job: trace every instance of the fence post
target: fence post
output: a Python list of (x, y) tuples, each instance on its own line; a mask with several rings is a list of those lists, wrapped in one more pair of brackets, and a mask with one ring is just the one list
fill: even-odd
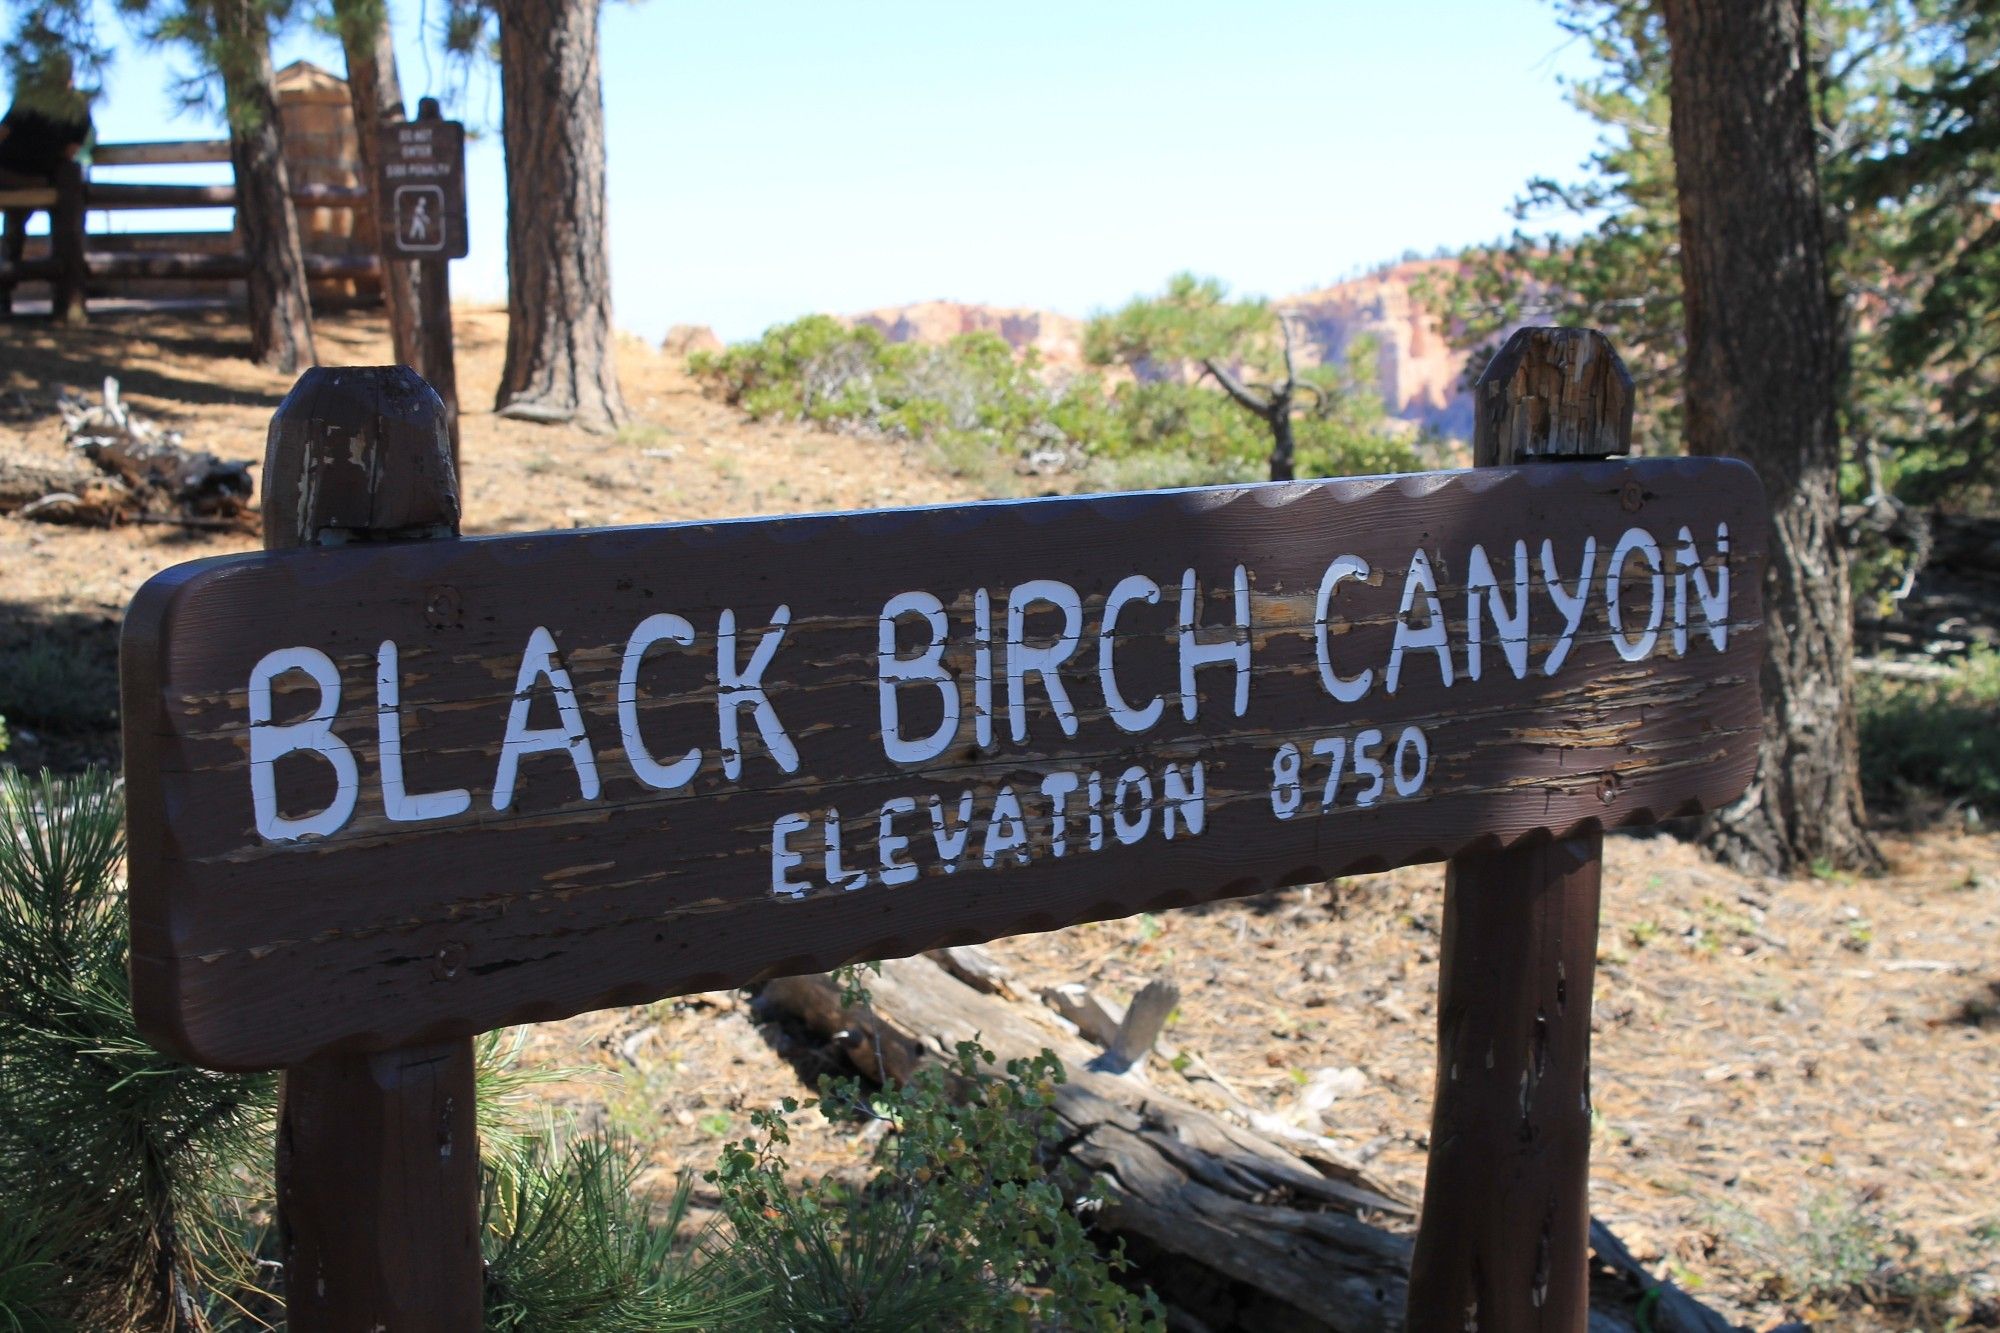
[[(384, 1053), (322, 1056), (283, 1072), (277, 1147), (277, 1176), (288, 1327), (296, 1333), (471, 1333), (481, 1327), (480, 1181), (475, 1116), (473, 1040), (465, 1038)], [(270, 427), (264, 473), (263, 521), (266, 550), (351, 541), (453, 539), (461, 516), (442, 402), (414, 371), (400, 367), (309, 369), (280, 406)]]
[[(1593, 831), (1570, 838), (1532, 837), (1512, 847), (1463, 854), (1447, 865), (1439, 969), (1437, 1071), (1426, 1183), (1407, 1299), (1408, 1329), (1584, 1333), (1588, 1317), (1589, 1040), (1603, 834)], [(1515, 332), (1475, 385), (1475, 465), (1595, 460), (1629, 451), (1633, 404), (1631, 380), (1608, 340), (1596, 330), (1529, 328)]]
[(58, 324), (80, 325), (87, 319), (86, 302), (87, 287), (85, 173), (80, 161), (66, 160), (58, 165), (54, 178), (56, 201), (50, 212), (50, 243), (55, 272), (51, 282), (51, 315)]
[[(453, 466), (455, 472), (461, 463), (460, 449), (459, 402), (457, 394), (448, 259), (439, 257), (413, 260), (416, 274), (417, 311), (414, 367), (433, 388), (443, 404)], [(435, 98), (425, 97), (419, 100), (417, 121), (441, 121), (441, 106)]]

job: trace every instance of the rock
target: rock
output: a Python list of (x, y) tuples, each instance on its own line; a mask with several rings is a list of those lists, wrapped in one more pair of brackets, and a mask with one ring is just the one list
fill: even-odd
[(1316, 1070), (1299, 1094), (1296, 1121), (1308, 1128), (1320, 1123), (1338, 1100), (1355, 1095), (1367, 1088), (1368, 1078), (1358, 1067), (1348, 1066), (1339, 1068), (1327, 1067)]
[(962, 334), (986, 331), (998, 335), (1019, 353), (1033, 347), (1046, 367), (1055, 370), (1077, 370), (1083, 366), (1083, 321), (1053, 312), (933, 300), (907, 305), (882, 308), (847, 317), (846, 324), (877, 328), (890, 342), (941, 345)]
[(668, 330), (661, 344), (661, 351), (668, 356), (684, 358), (696, 352), (721, 352), (725, 345), (709, 326), (678, 324)]
[(1427, 274), (1447, 277), (1458, 261), (1439, 259), (1406, 262), (1275, 303), (1298, 316), (1299, 327), (1312, 351), (1309, 362), (1322, 364), (1343, 359), (1356, 339), (1371, 335), (1376, 339), (1377, 380), (1390, 415), (1459, 438), (1471, 437), (1473, 413), (1471, 395), (1462, 380), (1467, 357), (1449, 345), (1432, 314), (1416, 296), (1415, 287)]
[[(1341, 360), (1358, 337), (1375, 337), (1377, 379), (1390, 416), (1407, 423), (1410, 430), (1426, 427), (1469, 440), (1473, 418), (1472, 399), (1462, 379), (1467, 357), (1449, 344), (1429, 311), (1417, 297), (1414, 288), (1428, 274), (1447, 275), (1458, 261), (1440, 258), (1394, 264), (1357, 278), (1273, 303), (1296, 317), (1303, 345), (1301, 361), (1308, 366)], [(870, 310), (845, 318), (846, 324), (877, 328), (892, 342), (940, 345), (966, 332), (995, 332), (1018, 352), (1034, 347), (1045, 367), (1058, 372), (1081, 370), (1084, 321), (1053, 312), (936, 300)]]

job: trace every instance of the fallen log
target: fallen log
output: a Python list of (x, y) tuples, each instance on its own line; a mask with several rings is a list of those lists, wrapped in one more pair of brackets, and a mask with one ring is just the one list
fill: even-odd
[[(1330, 1143), (1278, 1142), (1127, 1076), (1091, 1069), (1099, 1049), (1041, 1019), (1039, 1008), (980, 993), (927, 957), (884, 962), (880, 975), (864, 978), (871, 997), (864, 1006), (843, 1007), (840, 984), (823, 974), (767, 982), (757, 1000), (764, 1011), (796, 1020), (835, 1045), (871, 1078), (903, 1081), (924, 1064), (939, 1062), (962, 1041), (976, 1040), (1004, 1061), (1051, 1050), (1069, 1073), (1055, 1096), (1065, 1154), (1100, 1184), (1105, 1202), (1092, 1219), (1097, 1231), (1119, 1240), (1173, 1314), (1175, 1327), (1196, 1330), (1296, 1330), (1300, 1333), (1374, 1333), (1401, 1329), (1411, 1241), (1395, 1224), (1407, 1225), (1414, 1215), (1410, 1201)], [(1731, 1326), (1677, 1290), (1646, 1297), (1651, 1280), (1605, 1230), (1599, 1258), (1619, 1274), (1593, 1287), (1592, 1329), (1600, 1333), (1639, 1329), (1635, 1307), (1644, 1297), (1654, 1333), (1720, 1333)]]
[[(109, 523), (132, 504), (128, 487), (79, 459), (51, 459), (0, 453), (0, 512), (52, 521)], [(64, 496), (65, 503), (42, 505), (42, 501)], [(41, 505), (34, 513), (21, 512)]]
[(142, 512), (172, 512), (184, 517), (240, 519), (247, 510), (253, 489), (246, 462), (226, 462), (207, 452), (185, 448), (181, 434), (132, 412), (120, 399), (117, 379), (106, 377), (101, 405), (67, 393), (58, 398), (69, 444), (103, 472), (119, 478), (134, 495)]

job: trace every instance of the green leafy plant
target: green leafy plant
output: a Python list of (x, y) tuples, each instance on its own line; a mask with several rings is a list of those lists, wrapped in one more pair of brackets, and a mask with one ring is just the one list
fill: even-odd
[(802, 1330), (1015, 1329), (1049, 1328), (1119, 1329), (1162, 1326), (1157, 1300), (1130, 1292), (1113, 1280), (1123, 1258), (1101, 1256), (1044, 1163), (1043, 1148), (1055, 1132), (1054, 1093), (1063, 1071), (1052, 1054), (996, 1068), (993, 1054), (970, 1042), (960, 1044), (949, 1068), (926, 1068), (906, 1083), (869, 1095), (853, 1080), (822, 1079), (817, 1107), (827, 1117), (879, 1121), (886, 1126), (871, 1180), (852, 1186), (827, 1177), (796, 1189), (788, 1181), (789, 1117), (802, 1110), (795, 1098), (752, 1115), (755, 1136), (726, 1145), (720, 1165), (705, 1177), (717, 1186), (735, 1238), (728, 1259), (764, 1288), (758, 1326)]
[(1856, 689), (1864, 780), (1874, 801), (1921, 798), (1973, 803), (1988, 810), (2000, 808), (2000, 652), (1982, 648), (1964, 657), (1943, 680), (1901, 680), (1875, 676), (1861, 676)]
[(1725, 1245), (1741, 1254), (1762, 1294), (1810, 1323), (1836, 1325), (1864, 1311), (1893, 1319), (1892, 1326), (1929, 1329), (1961, 1326), (1965, 1277), (1922, 1259), (1916, 1239), (1894, 1225), (1871, 1198), (1827, 1191), (1810, 1198), (1777, 1223), (1732, 1205), (1716, 1209), (1717, 1229)]

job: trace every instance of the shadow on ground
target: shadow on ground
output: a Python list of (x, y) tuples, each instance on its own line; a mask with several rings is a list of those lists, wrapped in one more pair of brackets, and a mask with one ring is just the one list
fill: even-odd
[(121, 759), (118, 726), (118, 617), (112, 613), (49, 612), (44, 606), (0, 599), (0, 712), (10, 736), (9, 748), (0, 754), (0, 763), (29, 770), (75, 771), (94, 765), (115, 765)]

